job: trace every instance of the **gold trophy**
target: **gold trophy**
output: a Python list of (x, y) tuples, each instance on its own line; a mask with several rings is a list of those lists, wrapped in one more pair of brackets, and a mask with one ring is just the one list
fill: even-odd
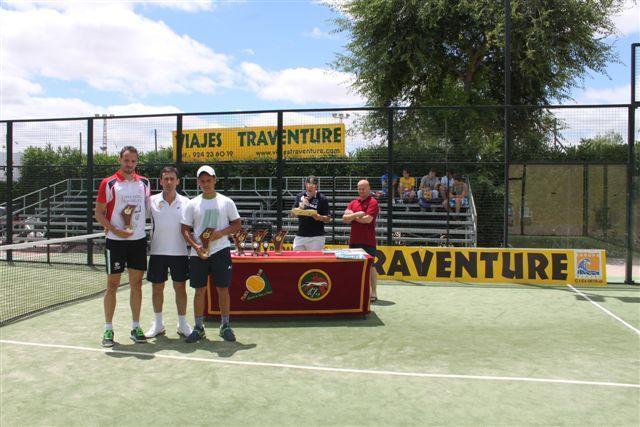
[(125, 226), (125, 230), (131, 232), (133, 231), (133, 227), (131, 223), (133, 214), (137, 206), (131, 204), (127, 204), (125, 208), (121, 211), (121, 215), (123, 219)]
[(232, 236), (237, 253), (237, 255), (241, 255), (240, 256), (244, 254), (244, 243), (246, 239), (248, 234), (248, 230), (241, 229)]
[(212, 228), (206, 228), (200, 235), (199, 237), (206, 256), (210, 255), (211, 234), (216, 230)]
[(254, 250), (254, 255), (256, 256), (260, 256), (260, 254), (262, 247), (263, 241), (268, 233), (268, 230), (264, 229), (260, 229), (262, 230), (257, 230), (253, 231), (253, 233), (252, 237), (253, 241), (252, 245)]
[(289, 231), (283, 229), (279, 231), (278, 231), (274, 237), (273, 240), (275, 252), (277, 255), (281, 254), (283, 250), (283, 246), (285, 238), (288, 232)]

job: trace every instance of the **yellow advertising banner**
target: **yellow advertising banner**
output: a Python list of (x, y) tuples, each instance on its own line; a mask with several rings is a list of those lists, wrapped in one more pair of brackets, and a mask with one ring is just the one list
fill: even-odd
[[(459, 282), (512, 283), (552, 285), (572, 284), (581, 285), (606, 285), (606, 255), (604, 250), (559, 249), (524, 249), (421, 247), (378, 246), (377, 258), (374, 265), (381, 280), (407, 280), (445, 282)], [(328, 246), (326, 248), (337, 248), (345, 246)]]
[[(190, 129), (182, 130), (183, 137), (182, 160), (186, 162), (209, 162), (259, 160), (269, 160), (276, 159), (277, 149), (277, 126), (269, 127), (249, 127)], [(282, 138), (283, 142), (283, 158), (303, 158), (336, 157), (345, 156), (345, 124), (316, 124), (307, 125), (284, 126)], [(176, 132), (173, 132), (173, 156), (176, 160), (177, 145)]]

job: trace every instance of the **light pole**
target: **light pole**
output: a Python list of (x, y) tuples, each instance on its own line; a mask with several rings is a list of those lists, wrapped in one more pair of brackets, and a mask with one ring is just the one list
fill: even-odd
[(100, 150), (107, 154), (107, 143), (108, 139), (107, 134), (107, 119), (110, 117), (114, 117), (114, 114), (102, 114), (96, 113), (95, 116), (97, 118), (102, 118), (103, 120), (103, 133), (102, 144), (100, 148)]
[(332, 117), (335, 118), (339, 119), (340, 123), (342, 124), (344, 119), (348, 119), (350, 116), (350, 114), (348, 113), (332, 113)]

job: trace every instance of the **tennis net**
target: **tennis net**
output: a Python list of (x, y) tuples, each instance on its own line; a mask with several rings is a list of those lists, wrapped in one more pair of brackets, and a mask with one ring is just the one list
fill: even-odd
[[(85, 235), (0, 246), (0, 326), (34, 313), (101, 293), (106, 288), (106, 279), (104, 263), (104, 232), (89, 235)], [(126, 280), (126, 275), (121, 276)]]

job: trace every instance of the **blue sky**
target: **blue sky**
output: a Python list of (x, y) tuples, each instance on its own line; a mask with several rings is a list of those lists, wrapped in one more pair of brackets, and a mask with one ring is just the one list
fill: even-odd
[[(336, 13), (320, 1), (209, 1), (148, 0), (139, 2), (83, 1), (3, 1), (0, 13), (0, 57), (2, 92), (0, 103), (2, 119), (72, 116), (89, 116), (95, 113), (136, 114), (168, 112), (225, 111), (287, 108), (313, 108), (363, 105), (363, 99), (348, 89), (349, 75), (330, 70), (329, 64), (346, 42), (344, 35), (331, 34)], [(630, 43), (640, 41), (640, 6), (633, 0), (627, 0), (626, 12), (615, 18), (622, 36), (614, 43), (623, 63), (608, 66), (609, 78), (593, 74), (584, 81), (586, 87), (574, 89), (573, 94), (577, 103), (620, 103), (629, 101)]]

